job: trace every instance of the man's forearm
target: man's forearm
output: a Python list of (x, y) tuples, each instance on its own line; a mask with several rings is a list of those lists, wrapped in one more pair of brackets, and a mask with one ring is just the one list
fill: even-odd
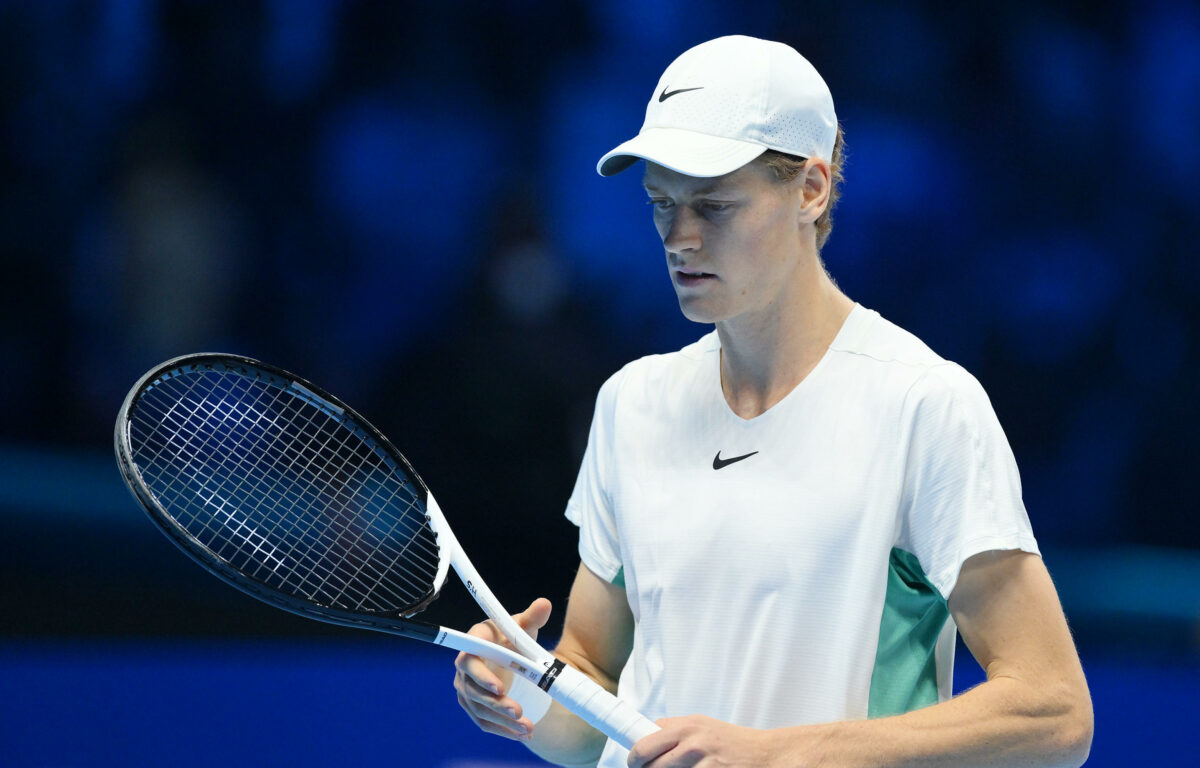
[[(617, 679), (628, 658), (633, 640), (633, 620), (624, 589), (605, 581), (581, 564), (571, 590), (562, 637), (553, 652), (556, 657), (589, 677), (606, 690), (615, 694), (618, 686)], [(531, 737), (525, 742), (532, 751), (547, 760), (565, 766), (594, 766), (606, 745), (606, 737), (556, 702), (534, 726)]]
[(569, 711), (558, 702), (554, 702), (544, 716), (534, 727), (532, 735), (525, 743), (528, 748), (543, 759), (553, 764), (573, 768), (596, 765), (606, 742), (606, 737)]
[(957, 768), (976, 766), (1079, 766), (1087, 759), (1092, 735), (1092, 712), (1089, 698), (1064, 683), (1047, 692), (1013, 678), (997, 677), (949, 701), (894, 717), (781, 729), (766, 736), (774, 742), (772, 752), (780, 757), (778, 766), (917, 767), (953, 766)]
[[(554, 700), (543, 717), (535, 724), (531, 737), (525, 742), (528, 748), (543, 759), (555, 764), (571, 768), (596, 765), (607, 741), (605, 736)], [(587, 675), (611, 693), (616, 693), (617, 681), (595, 665), (587, 657), (560, 647), (555, 650), (556, 656)], [(540, 691), (535, 692), (541, 696), (548, 696)]]

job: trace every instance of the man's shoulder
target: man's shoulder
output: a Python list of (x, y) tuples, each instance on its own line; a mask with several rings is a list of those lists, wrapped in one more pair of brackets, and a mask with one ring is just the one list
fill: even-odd
[(671, 352), (646, 355), (631, 361), (610, 376), (601, 389), (601, 397), (642, 400), (671, 392), (677, 397), (690, 386), (703, 378), (703, 372), (710, 366), (715, 366), (720, 347), (716, 332), (712, 331), (680, 349)]
[[(857, 307), (846, 327), (831, 346), (831, 352), (839, 357), (840, 386), (863, 391), (874, 401), (900, 403), (906, 400), (936, 400), (965, 394), (973, 399), (981, 394), (981, 387), (976, 378), (960, 365), (940, 355), (915, 334), (884, 318), (878, 312)], [(859, 386), (851, 385), (849, 379)]]
[(830, 347), (831, 351), (848, 355), (857, 355), (880, 363), (923, 368), (945, 365), (949, 362), (937, 353), (921, 339), (911, 332), (883, 317), (876, 311), (857, 306), (847, 322), (846, 326)]

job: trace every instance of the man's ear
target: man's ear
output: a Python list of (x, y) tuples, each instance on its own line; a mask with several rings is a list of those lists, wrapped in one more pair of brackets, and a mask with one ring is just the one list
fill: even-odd
[(805, 223), (814, 223), (827, 208), (832, 187), (831, 172), (828, 162), (820, 159), (811, 158), (806, 161), (805, 166), (795, 181), (801, 186), (798, 192), (801, 196), (801, 221)]

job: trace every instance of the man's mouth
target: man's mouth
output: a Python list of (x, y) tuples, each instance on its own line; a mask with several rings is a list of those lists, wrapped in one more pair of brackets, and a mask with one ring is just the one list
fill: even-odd
[(687, 286), (697, 285), (711, 279), (715, 279), (716, 275), (692, 269), (676, 269), (676, 278), (678, 285)]

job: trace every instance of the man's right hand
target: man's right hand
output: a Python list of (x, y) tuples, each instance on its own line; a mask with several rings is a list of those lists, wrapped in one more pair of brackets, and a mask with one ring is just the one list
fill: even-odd
[[(484, 731), (515, 740), (527, 741), (532, 733), (534, 724), (525, 716), (519, 703), (507, 695), (512, 683), (513, 673), (494, 663), (466, 653), (460, 653), (456, 659), (454, 684), (460, 704), (472, 720)], [(548, 621), (552, 608), (550, 601), (539, 597), (523, 612), (512, 617), (536, 640), (537, 633)], [(514, 648), (490, 619), (471, 627), (469, 634), (510, 648)]]

